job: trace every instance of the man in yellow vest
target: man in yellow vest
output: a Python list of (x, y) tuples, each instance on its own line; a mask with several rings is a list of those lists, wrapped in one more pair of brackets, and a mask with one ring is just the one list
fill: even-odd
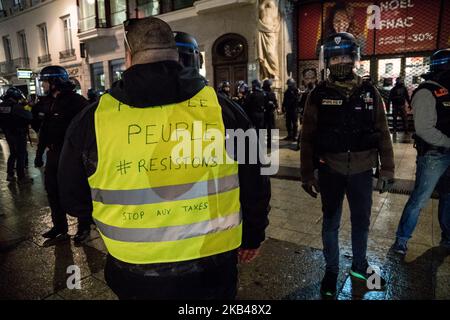
[[(222, 136), (219, 145), (225, 146), (226, 129), (249, 129), (251, 125), (244, 113), (229, 100), (217, 97), (213, 88), (207, 86), (196, 68), (180, 64), (177, 45), (184, 47), (190, 44), (176, 44), (169, 25), (154, 16), (143, 19), (133, 19), (125, 21), (126, 70), (120, 80), (94, 104), (76, 118), (67, 133), (59, 169), (59, 176), (62, 205), (71, 214), (78, 217), (92, 214), (108, 251), (105, 273), (106, 282), (121, 299), (233, 299), (236, 293), (238, 259), (247, 263), (257, 256), (268, 221), (270, 186), (268, 178), (260, 174), (260, 165), (240, 164), (226, 152), (206, 152), (214, 139), (207, 139), (206, 133), (213, 132)], [(190, 154), (178, 157), (174, 151), (181, 142), (192, 148)], [(192, 54), (198, 59), (198, 50), (192, 50)]]

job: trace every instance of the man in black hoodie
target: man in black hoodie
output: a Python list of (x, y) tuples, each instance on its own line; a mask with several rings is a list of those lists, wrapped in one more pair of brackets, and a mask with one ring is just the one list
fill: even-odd
[[(80, 217), (92, 214), (108, 250), (105, 272), (106, 282), (121, 299), (233, 299), (236, 294), (238, 256), (242, 262), (251, 261), (258, 253), (259, 246), (265, 237), (270, 196), (269, 178), (260, 175), (260, 165), (204, 163), (195, 167), (193, 162), (174, 163), (168, 156), (171, 140), (166, 137), (167, 126), (176, 125), (181, 117), (188, 127), (195, 121), (209, 121), (216, 117), (218, 129), (250, 129), (249, 119), (229, 99), (216, 96), (212, 88), (205, 86), (204, 80), (195, 68), (184, 67), (178, 63), (179, 57), (170, 27), (160, 19), (150, 17), (143, 19), (134, 19), (125, 21), (126, 60), (128, 68), (123, 76), (101, 100), (77, 116), (68, 131), (61, 158), (59, 177), (63, 205), (71, 215)], [(155, 128), (162, 130), (162, 137), (157, 138)], [(242, 226), (239, 220), (239, 210), (242, 216)], [(139, 127), (144, 130), (141, 137)]]

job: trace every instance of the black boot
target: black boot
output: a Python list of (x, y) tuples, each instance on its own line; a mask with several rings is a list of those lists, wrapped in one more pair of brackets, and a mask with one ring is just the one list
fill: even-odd
[(324, 278), (322, 279), (320, 291), (322, 296), (329, 299), (334, 298), (336, 295), (337, 288), (336, 290), (338, 274), (328, 271), (325, 274)]

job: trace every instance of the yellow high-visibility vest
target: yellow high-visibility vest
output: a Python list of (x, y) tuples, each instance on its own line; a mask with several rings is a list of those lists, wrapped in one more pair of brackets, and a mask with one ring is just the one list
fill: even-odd
[[(118, 260), (135, 264), (145, 264), (191, 260), (233, 250), (241, 245), (242, 229), (239, 195), (238, 164), (224, 152), (207, 152), (215, 140), (207, 135), (212, 129), (223, 136), (221, 142), (224, 151), (225, 133), (221, 109), (214, 91), (211, 87), (206, 87), (190, 99), (181, 103), (143, 108), (135, 108), (122, 103), (109, 94), (104, 94), (100, 99), (95, 115), (95, 127), (98, 156), (97, 170), (89, 179), (93, 203), (93, 217), (109, 253)], [(181, 141), (188, 141), (192, 152), (187, 155), (180, 152), (174, 155), (173, 151)], [(190, 134), (190, 141), (183, 135)]]

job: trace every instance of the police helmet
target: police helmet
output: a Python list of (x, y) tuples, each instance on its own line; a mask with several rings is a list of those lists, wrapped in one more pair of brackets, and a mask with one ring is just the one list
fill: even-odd
[(431, 56), (430, 63), (430, 72), (433, 73), (439, 73), (445, 71), (449, 71), (450, 69), (450, 48), (446, 48), (448, 49), (443, 49), (436, 52)]
[(264, 89), (269, 90), (270, 90), (271, 87), (273, 83), (271, 79), (267, 79), (263, 81), (263, 85), (262, 85)]
[(296, 81), (294, 79), (290, 78), (289, 78), (286, 83), (287, 86), (290, 87), (295, 87), (296, 85)]
[(240, 93), (244, 94), (248, 93), (249, 89), (248, 85), (243, 81), (242, 82), (237, 88), (238, 88), (238, 93)]
[(26, 98), (22, 92), (21, 90), (16, 87), (10, 87), (5, 93), (2, 98), (3, 101), (6, 101), (10, 99), (15, 101), (18, 102), (21, 100), (25, 100)]
[(360, 48), (355, 38), (352, 34), (344, 32), (336, 33), (329, 36), (326, 39), (323, 46), (323, 55), (327, 66), (330, 59), (337, 56), (348, 55), (352, 58), (353, 62), (359, 61), (360, 56)]
[(223, 90), (223, 88), (228, 87), (230, 87), (230, 82), (228, 81), (222, 81), (219, 87)]
[(199, 50), (198, 44), (195, 38), (191, 35), (187, 33), (178, 31), (174, 31), (173, 33), (180, 58), (180, 61), (183, 66), (196, 68), (198, 71), (202, 66), (202, 57)]
[(257, 79), (256, 79), (252, 81), (252, 88), (257, 89), (261, 89), (261, 81)]
[(69, 78), (69, 74), (66, 69), (60, 66), (47, 66), (42, 69), (39, 75), (39, 81), (48, 81), (50, 85), (54, 86), (54, 89), (60, 90), (66, 87), (75, 87)]

